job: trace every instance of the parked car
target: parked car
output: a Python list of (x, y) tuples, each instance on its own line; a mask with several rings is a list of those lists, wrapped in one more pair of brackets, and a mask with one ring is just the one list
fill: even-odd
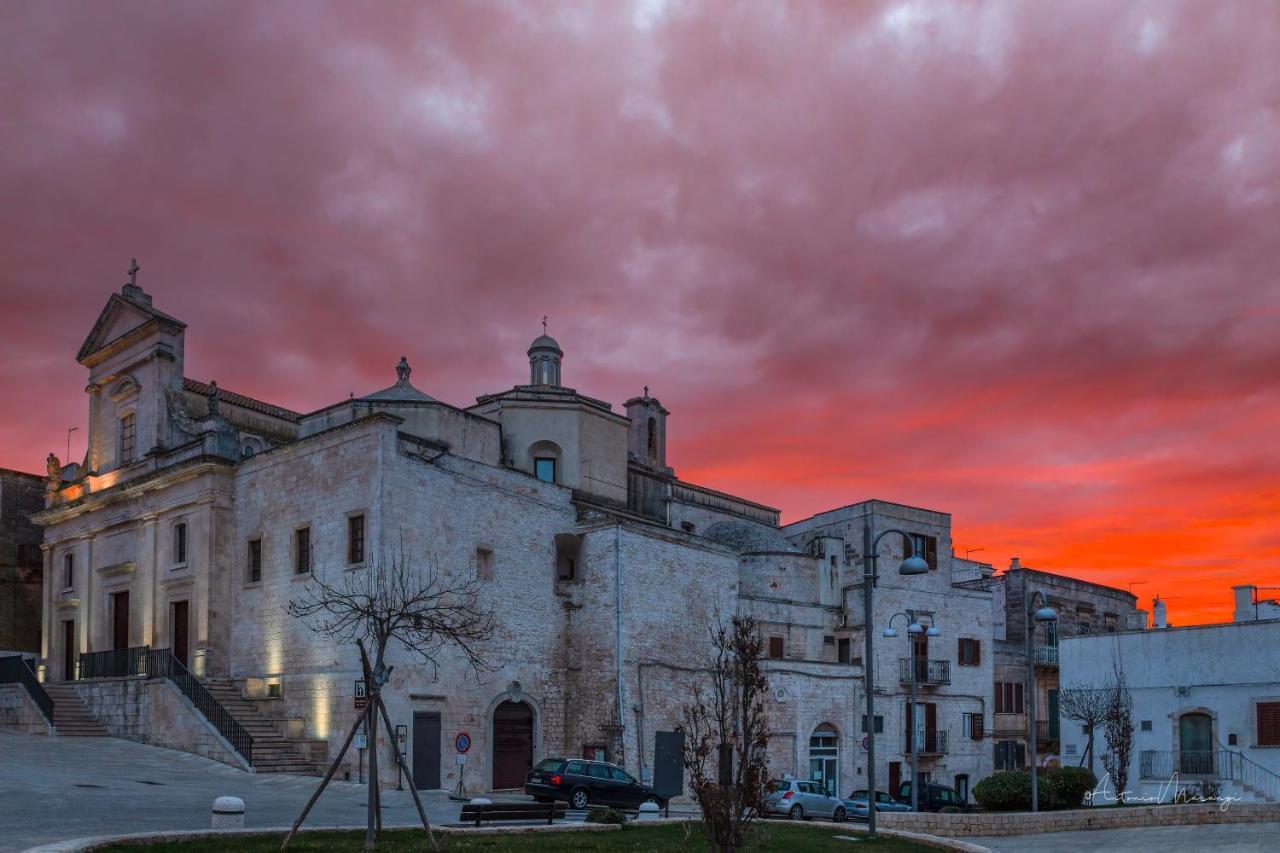
[(667, 801), (655, 794), (651, 786), (641, 783), (620, 767), (606, 762), (574, 759), (544, 759), (538, 763), (526, 777), (524, 791), (540, 802), (567, 801), (572, 808), (582, 809), (592, 804), (634, 808), (645, 802), (652, 802), (663, 808)]
[(847, 817), (849, 811), (842, 800), (828, 794), (825, 788), (817, 782), (794, 780), (774, 780), (769, 783), (766, 805), (770, 814), (783, 815), (795, 820), (817, 817), (828, 817), (837, 822), (843, 822)]
[[(918, 799), (918, 810), (922, 812), (937, 812), (950, 805), (962, 811), (970, 811), (972, 806), (953, 789), (948, 787), (931, 783), (925, 783), (921, 787)], [(898, 794), (899, 801), (910, 804), (911, 800), (911, 781), (901, 782)]]
[[(849, 816), (854, 819), (868, 820), (868, 792), (864, 789), (854, 791), (844, 800)], [(911, 806), (907, 803), (903, 803), (896, 800), (884, 791), (877, 791), (876, 798), (876, 812), (911, 812)]]

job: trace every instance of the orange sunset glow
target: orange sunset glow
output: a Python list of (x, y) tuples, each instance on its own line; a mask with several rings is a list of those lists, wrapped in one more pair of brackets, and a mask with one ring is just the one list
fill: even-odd
[(186, 322), (187, 376), (304, 413), (390, 384), (404, 354), (422, 391), (458, 406), (522, 381), (542, 316), (565, 351), (564, 384), (619, 405), (647, 385), (670, 412), (668, 458), (681, 478), (782, 509), (784, 522), (871, 497), (952, 513), (956, 555), (1053, 571), (1167, 599), (1173, 625), (1231, 620), (1231, 585), (1280, 586), (1280, 14), (1272, 4), (1095, 0), (1067, 3), (798, 2), (794, 3), (617, 2), (574, 5), (544, 3), (355, 4), (177, 3), (163, 16), (147, 4), (6, 3), (0, 12), (0, 166), (0, 466), (43, 474), (46, 453), (83, 457), (87, 374), (74, 355), (133, 256), (157, 308)]

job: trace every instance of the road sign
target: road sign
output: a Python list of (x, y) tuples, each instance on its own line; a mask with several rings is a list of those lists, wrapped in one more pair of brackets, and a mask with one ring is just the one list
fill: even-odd
[(861, 746), (864, 751), (869, 751), (869, 735), (864, 735), (861, 741)]
[(463, 754), (468, 752), (472, 742), (470, 735), (465, 732), (461, 732), (455, 738), (455, 748), (458, 753)]
[(457, 765), (465, 765), (467, 762), (467, 755), (463, 753), (460, 753), (455, 756)]
[(354, 691), (354, 706), (355, 710), (364, 710), (367, 705), (367, 688), (364, 680), (356, 680)]

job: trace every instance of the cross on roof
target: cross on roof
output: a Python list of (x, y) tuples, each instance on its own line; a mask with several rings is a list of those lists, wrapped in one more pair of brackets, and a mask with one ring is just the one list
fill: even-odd
[(548, 316), (544, 315), (542, 319), (543, 334), (545, 335), (547, 332)]
[(140, 271), (140, 267), (137, 263), (136, 258), (131, 258), (131, 263), (130, 267), (127, 271), (127, 273), (130, 277), (130, 286), (136, 286), (136, 274)]

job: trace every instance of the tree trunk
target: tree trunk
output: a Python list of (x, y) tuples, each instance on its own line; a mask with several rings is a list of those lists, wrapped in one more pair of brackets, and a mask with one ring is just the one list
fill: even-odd
[[(367, 826), (364, 850), (375, 850), (377, 842), (377, 825), (379, 821), (377, 816), (378, 804), (378, 774), (377, 745), (378, 715), (370, 713), (367, 717), (369, 758), (369, 785), (367, 793)], [(376, 703), (377, 699), (377, 692), (369, 701)]]

